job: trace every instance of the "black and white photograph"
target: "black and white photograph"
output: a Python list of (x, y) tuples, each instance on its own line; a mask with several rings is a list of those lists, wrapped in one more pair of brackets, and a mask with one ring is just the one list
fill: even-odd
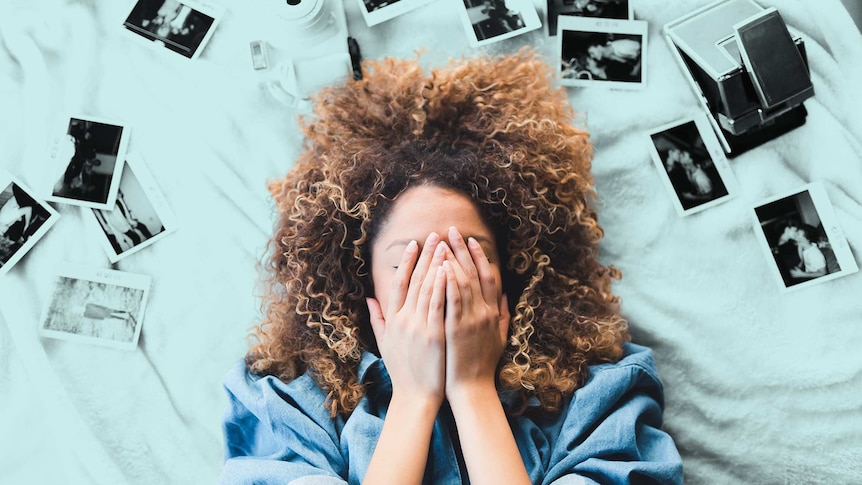
[(4, 171), (0, 171), (0, 229), (0, 275), (7, 273), (47, 232), (59, 217), (57, 211), (49, 205), (36, 199), (30, 190), (16, 178)]
[(736, 182), (719, 142), (703, 114), (660, 127), (649, 133), (652, 160), (657, 168), (679, 214), (684, 216), (699, 212), (730, 199), (736, 186)]
[(547, 0), (547, 17), (548, 33), (551, 37), (557, 35), (557, 18), (562, 15), (585, 17), (591, 17), (624, 20), (634, 20), (634, 15), (631, 0)]
[(831, 280), (858, 271), (858, 267), (836, 218), (824, 187), (821, 183), (812, 183), (782, 196), (774, 197), (755, 206), (756, 232), (778, 282), (783, 290), (796, 289)]
[(118, 188), (128, 142), (130, 129), (119, 122), (89, 117), (64, 117), (65, 132), (61, 137), (55, 138), (51, 154), (56, 173), (50, 195), (46, 200), (91, 208), (108, 208), (113, 206)]
[(165, 237), (177, 228), (174, 215), (145, 164), (135, 154), (129, 154), (124, 167), (115, 205), (112, 210), (94, 209), (83, 209), (86, 217), (91, 220), (91, 225), (96, 226), (103, 236), (100, 240), (110, 261), (114, 263), (151, 245)]
[(196, 2), (173, 0), (137, 0), (123, 23), (124, 30), (131, 34), (132, 38), (145, 41), (148, 45), (165, 49), (177, 53), (186, 58), (195, 59), (201, 54), (216, 29), (223, 10)]
[(431, 2), (433, 0), (358, 0), (360, 9), (366, 24), (370, 27), (386, 21), (415, 9)]
[(641, 89), (646, 82), (647, 68), (645, 61), (647, 48), (647, 25), (646, 21), (600, 19), (569, 16), (559, 16), (557, 24), (557, 28), (560, 57), (560, 76), (562, 85), (579, 87), (592, 86), (599, 86), (626, 89)]
[(58, 272), (50, 301), (44, 310), (40, 332), (45, 337), (95, 344), (126, 350), (135, 350), (139, 339), (151, 281), (150, 276), (105, 269), (66, 265)]
[(490, 44), (541, 28), (541, 21), (533, 3), (528, 0), (463, 0), (464, 9), (461, 16), (471, 46), (476, 47)]

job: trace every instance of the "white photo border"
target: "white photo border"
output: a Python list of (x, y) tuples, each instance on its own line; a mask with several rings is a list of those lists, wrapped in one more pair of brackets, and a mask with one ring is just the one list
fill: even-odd
[(122, 259), (154, 244), (178, 229), (176, 216), (169, 206), (163, 194), (145, 163), (134, 153), (128, 153), (122, 180), (126, 180), (126, 168), (136, 180), (145, 193), (156, 214), (162, 223), (165, 229), (161, 232), (125, 251), (117, 253), (111, 245), (94, 213), (96, 209), (82, 208), (83, 217), (87, 223), (96, 233), (100, 234), (99, 242), (111, 263), (116, 263)]
[[(787, 293), (823, 283), (858, 272), (859, 268), (845, 235), (840, 225), (824, 185), (821, 181), (815, 181), (757, 202), (752, 207), (751, 211), (754, 230), (756, 237), (770, 268), (770, 272), (776, 281), (782, 293)], [(777, 201), (802, 194), (808, 192), (814, 204), (818, 216), (840, 267), (839, 271), (788, 286), (785, 283), (774, 257), (760, 220), (757, 214), (756, 209)]]
[[(558, 14), (555, 23), (558, 22), (559, 17), (569, 16), (604, 19), (621, 20), (635, 20), (633, 4), (635, 0), (626, 0), (627, 4), (627, 17), (624, 19), (620, 19), (613, 17), (601, 17), (603, 16), (587, 17), (582, 15), (570, 14)], [(546, 25), (544, 29), (546, 36), (553, 37), (557, 35), (557, 31), (556, 27), (553, 31), (550, 30), (551, 26), (550, 15), (550, 4), (556, 0), (545, 0), (543, 7), (544, 8), (543, 15)]]
[(63, 263), (59, 267), (54, 279), (55, 284), (62, 277), (93, 282), (107, 285), (118, 286), (142, 291), (139, 311), (134, 317), (136, 321), (132, 342), (122, 342), (109, 339), (82, 335), (46, 328), (51, 306), (57, 296), (54, 292), (43, 308), (40, 320), (39, 334), (43, 337), (92, 344), (129, 351), (133, 351), (137, 348), (148, 302), (152, 279), (147, 275), (126, 272), (103, 268), (88, 267), (69, 263)]
[[(646, 86), (648, 79), (649, 64), (647, 60), (648, 48), (648, 22), (641, 20), (622, 20), (599, 18), (592, 18), (572, 16), (560, 16), (557, 21), (556, 48), (557, 65), (556, 70), (561, 85), (569, 87), (585, 87), (594, 86), (608, 88), (631, 90), (641, 90)], [(641, 67), (641, 79), (637, 82), (614, 81), (609, 80), (573, 79), (564, 79), (562, 73), (563, 31), (614, 34), (636, 35), (641, 37), (641, 51), (640, 55)]]
[(15, 252), (0, 268), (0, 276), (4, 275), (12, 269), (45, 235), (52, 226), (56, 223), (60, 216), (57, 210), (55, 209), (44, 200), (36, 196), (34, 191), (11, 173), (0, 168), (0, 191), (2, 191), (12, 184), (16, 185), (24, 191), (49, 213), (49, 217), (27, 240), (24, 245)]
[(457, 6), (463, 27), (464, 27), (470, 46), (474, 48), (481, 47), (518, 36), (542, 27), (542, 22), (534, 4), (531, 0), (510, 0), (510, 2), (517, 4), (519, 14), (521, 15), (525, 25), (523, 28), (492, 37), (487, 39), (479, 40), (476, 35), (471, 21), (467, 12), (467, 7), (463, 0), (451, 0), (457, 2)]
[(357, 0), (359, 5), (359, 9), (364, 19), (367, 26), (371, 27), (416, 9), (430, 3), (435, 0), (399, 0), (392, 4), (370, 11), (367, 10), (363, 0)]
[(121, 19), (119, 23), (120, 35), (139, 45), (153, 50), (159, 52), (167, 51), (171, 57), (175, 56), (181, 59), (193, 60), (197, 59), (206, 48), (226, 11), (223, 6), (189, 0), (178, 0), (181, 4), (206, 15), (213, 18), (213, 22), (206, 33), (195, 51), (190, 56), (186, 56), (180, 53), (170, 50), (163, 42), (156, 39), (151, 40), (133, 31), (125, 26), (125, 22), (129, 17), (134, 9), (142, 0), (130, 0), (128, 8), (124, 9), (125, 14)]
[[(104, 209), (109, 209), (115, 204), (117, 192), (119, 188), (122, 171), (131, 134), (131, 127), (126, 123), (119, 120), (87, 115), (71, 114), (61, 118), (55, 123), (50, 140), (48, 157), (50, 161), (49, 177), (45, 181), (44, 200), (76, 206)], [(71, 161), (71, 158), (58, 158), (58, 151), (62, 137), (70, 137), (69, 131), (72, 120), (78, 120), (120, 127), (122, 128), (122, 132), (111, 179), (109, 187), (107, 200), (103, 203), (89, 201), (53, 195), (56, 182), (63, 177), (66, 169)]]
[[(662, 185), (667, 189), (675, 209), (680, 216), (686, 216), (703, 211), (732, 199), (737, 195), (739, 186), (724, 151), (705, 114), (699, 113), (696, 115), (682, 118), (649, 131), (646, 135), (646, 141), (648, 145), (651, 158), (655, 166), (659, 171), (662, 181)], [(688, 209), (684, 208), (669, 178), (662, 159), (653, 142), (653, 136), (660, 134), (669, 130), (692, 122), (694, 123), (723, 184), (728, 193), (725, 195)]]

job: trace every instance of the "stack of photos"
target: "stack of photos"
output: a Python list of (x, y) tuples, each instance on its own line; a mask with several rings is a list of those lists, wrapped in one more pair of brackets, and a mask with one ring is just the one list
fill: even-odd
[(431, 2), (433, 0), (358, 0), (360, 9), (366, 24), (370, 27), (408, 12)]
[(186, 58), (193, 59), (198, 57), (213, 34), (224, 10), (188, 0), (137, 0), (123, 23), (124, 30), (132, 38), (149, 46), (174, 52)]
[(647, 25), (646, 21), (630, 20), (615, 20), (570, 16), (559, 16), (557, 22), (558, 51), (560, 55), (559, 75), (563, 86), (600, 86), (627, 89), (639, 89), (646, 83), (647, 71), (645, 62), (647, 47)]
[(705, 115), (701, 114), (656, 129), (649, 134), (651, 158), (661, 174), (663, 183), (671, 196), (678, 213), (684, 216), (698, 212), (730, 199), (735, 191), (737, 184), (720, 144)]
[(537, 12), (531, 0), (457, 0), (462, 2), (460, 9), (461, 18), (471, 46), (476, 47), (483, 46), (507, 39), (541, 28), (541, 22)]
[(857, 272), (858, 267), (836, 218), (833, 208), (821, 183), (812, 183), (790, 192), (768, 199), (754, 207), (756, 233), (778, 283), (783, 290), (788, 291), (827, 281)]
[(46, 203), (39, 201), (26, 186), (10, 174), (0, 171), (0, 217), (0, 275), (7, 273), (47, 232), (56, 221), (59, 216), (56, 210)]
[(40, 331), (43, 336), (60, 339), (90, 343), (126, 350), (134, 350), (138, 343), (151, 280), (149, 276), (104, 269), (92, 269), (73, 266), (60, 268), (48, 306), (44, 309)]
[(547, 15), (548, 35), (553, 36), (557, 35), (557, 27), (558, 17), (562, 15), (611, 19), (624, 20), (634, 20), (634, 15), (631, 0), (547, 0)]

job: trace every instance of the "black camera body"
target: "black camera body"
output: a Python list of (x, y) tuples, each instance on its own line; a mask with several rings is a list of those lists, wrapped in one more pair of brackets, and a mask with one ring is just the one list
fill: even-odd
[(733, 157), (805, 123), (807, 113), (802, 101), (814, 96), (803, 39), (790, 33), (777, 10), (762, 8), (751, 0), (720, 0), (665, 25), (664, 30), (671, 47), (698, 98), (710, 116), (710, 120), (727, 155)]

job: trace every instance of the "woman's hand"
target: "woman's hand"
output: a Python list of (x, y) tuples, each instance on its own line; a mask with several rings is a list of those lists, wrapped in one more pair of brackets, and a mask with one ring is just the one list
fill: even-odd
[(446, 275), (446, 309), (445, 326), (446, 348), (446, 394), (450, 402), (457, 401), (461, 394), (469, 393), (477, 387), (494, 390), (496, 369), (505, 346), (509, 319), (508, 307), (505, 296), (499, 293), (495, 274), (484, 251), (476, 240), (471, 238), (466, 243), (457, 228), (451, 227), (448, 236), (451, 248), (443, 265)]
[(497, 276), (480, 245), (472, 238), (466, 243), (455, 227), (449, 229), (449, 242), (452, 249), (443, 265), (446, 273), (446, 311), (445, 322), (446, 344), (446, 394), (454, 416), (470, 482), (476, 485), (493, 484), (529, 484), (530, 480), (495, 387), (496, 369), (505, 346), (508, 329), (509, 315), (506, 297), (498, 288)]
[(445, 351), (444, 315), (446, 276), (441, 266), (449, 250), (436, 233), (430, 233), (417, 260), (418, 247), (416, 241), (411, 241), (405, 248), (394, 279), (385, 316), (378, 301), (372, 297), (367, 299), (371, 325), (381, 354), (391, 378), (393, 387), (393, 400), (404, 400), (432, 406), (436, 412), (445, 396)]
[(426, 465), (434, 421), (445, 396), (445, 351), (444, 314), (446, 278), (441, 266), (448, 249), (436, 233), (430, 233), (417, 260), (418, 247), (416, 241), (411, 241), (405, 249), (396, 272), (385, 316), (378, 301), (372, 297), (367, 299), (372, 329), (392, 382), (393, 393), (379, 438), (363, 482), (370, 484), (421, 484)]

